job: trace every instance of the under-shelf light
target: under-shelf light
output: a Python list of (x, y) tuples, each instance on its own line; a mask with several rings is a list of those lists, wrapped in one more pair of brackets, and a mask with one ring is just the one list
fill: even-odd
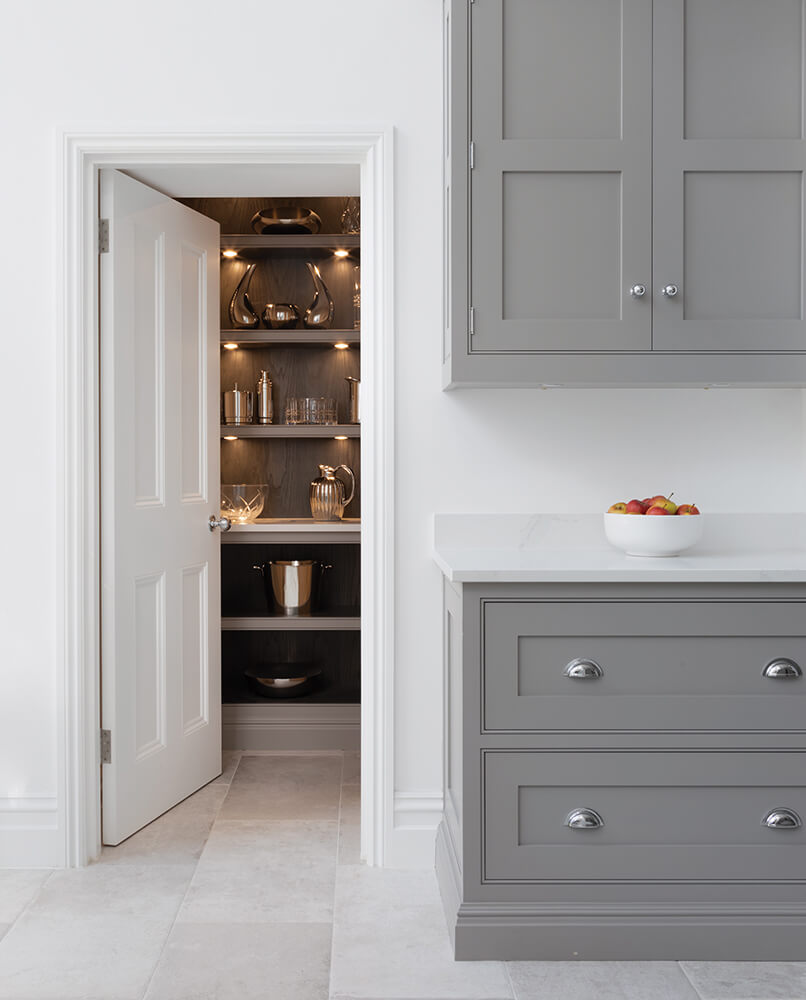
[(344, 258), (350, 255), (350, 251), (346, 249), (335, 249), (334, 252), (334, 256), (338, 258)]
[(349, 344), (345, 342), (337, 342), (333, 345), (335, 349), (344, 350), (349, 348)]
[(238, 256), (238, 251), (234, 249), (226, 249), (222, 251), (222, 255), (226, 258), (234, 258)]
[(347, 435), (336, 435), (335, 437), (334, 435), (334, 440), (340, 441), (349, 439)]
[(234, 350), (239, 348), (239, 344), (234, 342), (228, 342), (224, 343), (223, 347), (228, 350)]

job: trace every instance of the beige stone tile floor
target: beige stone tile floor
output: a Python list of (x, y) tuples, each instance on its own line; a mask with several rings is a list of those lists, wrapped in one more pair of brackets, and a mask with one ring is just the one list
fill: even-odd
[(105, 849), (98, 863), (79, 871), (0, 871), (0, 1000), (806, 1000), (806, 963), (542, 962), (456, 963), (452, 960), (433, 873), (371, 869), (359, 863), (359, 760), (352, 754), (227, 754), (222, 776), (116, 848)]

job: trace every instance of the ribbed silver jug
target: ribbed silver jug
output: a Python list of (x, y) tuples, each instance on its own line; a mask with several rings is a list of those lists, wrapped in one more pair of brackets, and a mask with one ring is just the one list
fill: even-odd
[[(344, 464), (334, 468), (327, 465), (319, 465), (321, 475), (310, 483), (310, 505), (313, 519), (319, 521), (336, 521), (343, 519), (345, 507), (352, 501), (355, 491), (355, 477), (353, 471)], [(349, 496), (345, 497), (345, 486), (342, 480), (336, 477), (335, 473), (342, 468), (350, 476), (351, 484)]]

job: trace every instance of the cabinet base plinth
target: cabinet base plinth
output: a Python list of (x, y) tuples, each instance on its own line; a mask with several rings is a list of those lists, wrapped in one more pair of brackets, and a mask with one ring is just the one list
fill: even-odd
[(488, 960), (597, 961), (620, 960), (677, 961), (803, 961), (806, 936), (806, 899), (803, 903), (723, 904), (692, 903), (688, 908), (675, 903), (674, 912), (664, 913), (662, 904), (628, 903), (603, 905), (493, 902), (473, 903), (461, 902), (461, 876), (448, 829), (443, 821), (437, 833), (436, 870), (451, 943), (457, 960)]

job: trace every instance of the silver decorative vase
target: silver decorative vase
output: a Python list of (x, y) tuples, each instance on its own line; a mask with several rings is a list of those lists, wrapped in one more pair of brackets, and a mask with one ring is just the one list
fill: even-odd
[(304, 327), (310, 329), (328, 329), (331, 325), (335, 310), (334, 304), (329, 292), (322, 278), (317, 265), (307, 261), (306, 265), (313, 281), (315, 292), (314, 299), (306, 310), (303, 319)]
[(257, 267), (256, 262), (248, 265), (237, 286), (230, 301), (228, 311), (229, 318), (233, 328), (256, 328), (259, 324), (259, 316), (251, 304), (248, 294), (248, 289)]

